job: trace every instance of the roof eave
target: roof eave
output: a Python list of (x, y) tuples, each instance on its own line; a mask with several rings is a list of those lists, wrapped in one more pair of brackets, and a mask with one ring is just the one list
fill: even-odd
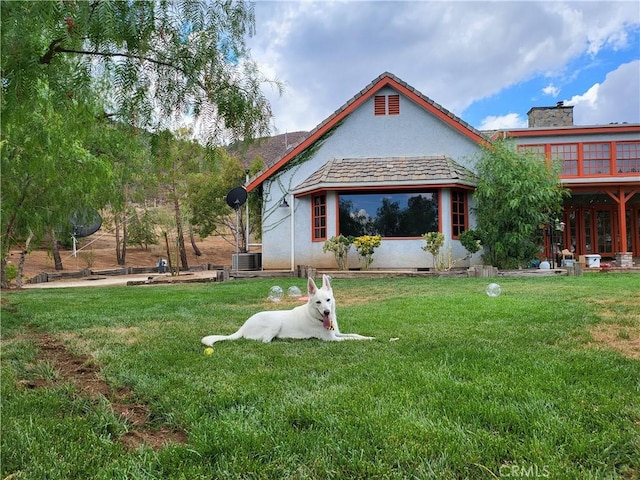
[(475, 189), (478, 184), (467, 180), (453, 179), (435, 179), (418, 182), (414, 181), (410, 182), (396, 182), (392, 181), (378, 182), (346, 183), (333, 183), (329, 182), (317, 184), (298, 189), (295, 189), (291, 192), (297, 197), (304, 196), (315, 192), (326, 191), (363, 190), (385, 189), (404, 190), (429, 187), (434, 188), (456, 187), (460, 188)]

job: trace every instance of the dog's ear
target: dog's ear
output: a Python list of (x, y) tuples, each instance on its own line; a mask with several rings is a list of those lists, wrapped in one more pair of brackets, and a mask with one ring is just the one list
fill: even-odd
[(330, 282), (330, 279), (331, 277), (325, 274), (323, 274), (323, 287), (329, 290), (333, 290), (332, 289)]
[(308, 280), (308, 292), (309, 296), (313, 295), (317, 291), (317, 287), (313, 279), (314, 278), (309, 277)]

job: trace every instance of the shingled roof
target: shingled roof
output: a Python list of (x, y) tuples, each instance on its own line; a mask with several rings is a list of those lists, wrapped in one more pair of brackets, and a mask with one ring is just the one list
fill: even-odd
[(445, 156), (410, 156), (412, 157), (352, 158), (335, 158), (329, 161), (300, 184), (294, 188), (293, 193), (300, 194), (319, 189), (335, 189), (355, 187), (407, 187), (444, 185), (457, 184), (465, 186), (474, 186), (478, 183), (476, 175), (471, 171)]
[(252, 190), (279, 170), (283, 166), (313, 144), (329, 130), (382, 88), (390, 86), (420, 105), (448, 125), (478, 143), (488, 142), (482, 133), (440, 105), (418, 91), (391, 73), (385, 71), (311, 131), (307, 138), (272, 165), (252, 179), (247, 187), (248, 192)]

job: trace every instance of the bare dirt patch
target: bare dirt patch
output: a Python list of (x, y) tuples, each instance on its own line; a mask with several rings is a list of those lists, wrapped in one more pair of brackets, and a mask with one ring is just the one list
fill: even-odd
[[(76, 257), (70, 249), (61, 251), (62, 260), (64, 271), (77, 271), (85, 269), (96, 270), (102, 270), (123, 267), (117, 264), (114, 234), (99, 232), (89, 237), (81, 239), (77, 248)], [(208, 264), (216, 266), (231, 265), (232, 255), (235, 251), (235, 245), (218, 236), (213, 236), (198, 240), (197, 245), (202, 254), (197, 257), (187, 239), (187, 254), (189, 266), (194, 267)], [(151, 245), (147, 249), (137, 246), (128, 246), (126, 256), (126, 267), (155, 267), (159, 258), (167, 258), (166, 248), (161, 245)], [(51, 273), (55, 271), (54, 261), (50, 251), (45, 248), (30, 252), (26, 257), (24, 271), (25, 278), (29, 278), (43, 272)], [(9, 260), (17, 266), (19, 260), (19, 252), (15, 251), (10, 254)]]
[(618, 351), (627, 357), (640, 360), (640, 328), (626, 326), (618, 324), (601, 324), (592, 327), (589, 331), (594, 341), (596, 346), (605, 346)]
[(171, 444), (187, 444), (187, 437), (185, 433), (164, 427), (156, 428), (151, 428), (149, 424), (150, 412), (148, 405), (135, 400), (133, 393), (127, 388), (114, 389), (99, 376), (99, 367), (93, 358), (87, 355), (76, 355), (69, 351), (63, 344), (46, 334), (28, 334), (20, 337), (33, 340), (39, 348), (38, 361), (50, 366), (55, 373), (54, 378), (39, 378), (32, 380), (22, 380), (21, 384), (27, 388), (45, 388), (58, 383), (71, 383), (82, 395), (92, 399), (105, 398), (116, 415), (126, 423), (129, 429), (118, 439), (125, 448), (132, 450), (142, 445), (147, 445), (155, 449), (161, 448)]
[(589, 332), (593, 340), (592, 346), (611, 348), (630, 358), (640, 359), (640, 308), (640, 292), (629, 297), (622, 301), (613, 301), (606, 299), (600, 299), (596, 300), (599, 309), (599, 313), (605, 322), (589, 328)]

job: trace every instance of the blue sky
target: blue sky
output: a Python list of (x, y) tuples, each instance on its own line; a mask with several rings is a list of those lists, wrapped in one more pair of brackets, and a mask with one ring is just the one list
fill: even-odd
[(248, 41), (252, 57), (266, 77), (284, 82), (285, 90), (281, 97), (269, 86), (264, 90), (273, 105), (273, 134), (313, 128), (383, 72), (389, 71), (478, 129), (526, 127), (526, 113), (531, 107), (551, 106), (561, 101), (574, 106), (574, 122), (581, 125), (605, 124), (615, 122), (640, 123), (640, 1), (583, 2), (428, 1), (259, 1), (255, 3), (256, 35)]

